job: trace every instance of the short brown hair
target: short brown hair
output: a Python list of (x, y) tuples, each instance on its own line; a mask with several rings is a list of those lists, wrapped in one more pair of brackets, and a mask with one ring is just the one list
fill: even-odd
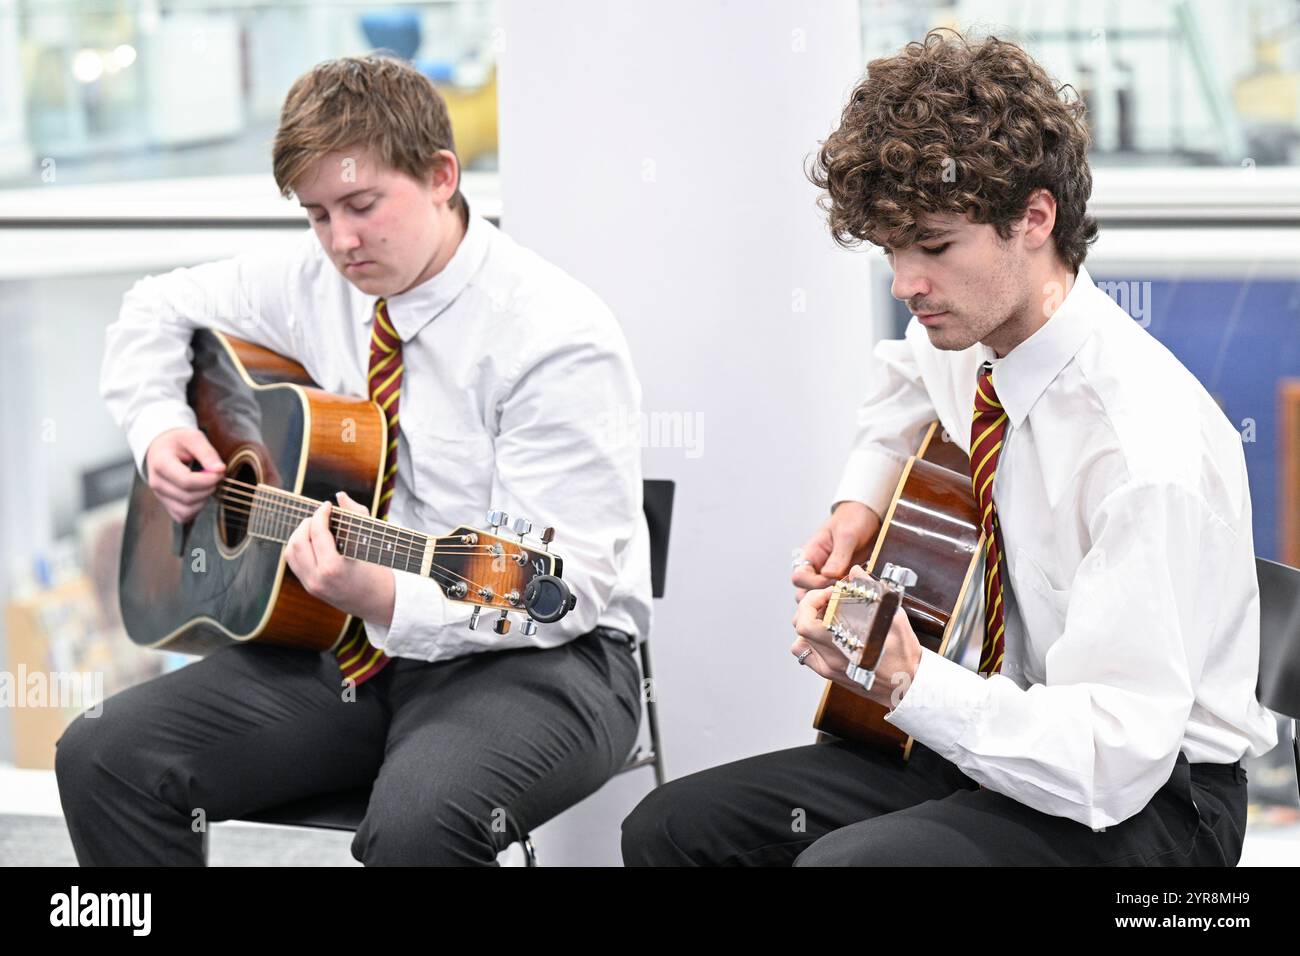
[[(376, 53), (359, 57), (345, 57), (322, 62), (296, 80), (287, 94), (273, 148), (273, 173), (282, 195), (287, 198), (319, 157), (338, 151), (369, 148), (389, 167), (422, 181), (441, 161), (438, 150), (456, 151), (446, 103), (429, 80), (409, 63), (395, 57)], [(464, 200), (458, 187), (449, 204), (454, 209), (461, 209)]]
[(973, 43), (954, 31), (934, 30), (893, 56), (872, 61), (843, 111), (839, 127), (824, 141), (808, 175), (826, 193), (821, 199), (834, 240), (846, 247), (864, 241), (899, 249), (918, 241), (919, 218), (926, 214), (970, 214), (973, 222), (992, 224), (1003, 241), (1011, 238), (1011, 223), (1023, 217), (1031, 192), (1042, 187), (1052, 193), (1057, 205), (1053, 237), (1058, 255), (1076, 273), (1097, 233), (1096, 220), (1085, 212), (1093, 184), (1086, 154), (1090, 139), (1082, 102), (1061, 94), (1073, 87), (1059, 85), (1018, 45), (991, 37)]

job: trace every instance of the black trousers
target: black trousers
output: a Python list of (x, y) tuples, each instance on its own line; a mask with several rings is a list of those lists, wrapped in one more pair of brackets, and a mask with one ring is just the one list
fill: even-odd
[(1072, 820), (1046, 814), (976, 784), (953, 764), (917, 742), (907, 764), (863, 746), (837, 741), (764, 754), (675, 780), (648, 795), (623, 823), (622, 852), (627, 865), (1235, 865), (1240, 857), (1246, 821), (1246, 776), (1240, 765), (1189, 764), (1181, 753), (1169, 780), (1140, 813), (1100, 832)]
[(625, 635), (599, 630), (557, 648), (488, 652), (434, 664), (397, 657), (346, 701), (335, 656), (261, 645), (227, 646), (194, 663), (108, 698), (99, 717), (79, 716), (57, 744), (56, 769), (60, 796), (75, 851), (80, 864), (202, 864), (205, 825), (312, 795), (374, 784), (367, 814), (351, 845), (354, 857), (369, 864), (493, 864), (498, 851), (596, 790), (622, 766), (634, 743), (640, 719), (640, 672)]

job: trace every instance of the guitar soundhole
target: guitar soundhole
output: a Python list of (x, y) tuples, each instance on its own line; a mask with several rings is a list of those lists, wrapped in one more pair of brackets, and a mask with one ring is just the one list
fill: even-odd
[(237, 486), (221, 496), (218, 519), (219, 534), (223, 545), (230, 550), (237, 548), (247, 539), (251, 498), (251, 489), (257, 485), (259, 479), (251, 460), (245, 459), (241, 461), (236, 460), (228, 471), (228, 477), (242, 483), (250, 490), (246, 494), (241, 486)]

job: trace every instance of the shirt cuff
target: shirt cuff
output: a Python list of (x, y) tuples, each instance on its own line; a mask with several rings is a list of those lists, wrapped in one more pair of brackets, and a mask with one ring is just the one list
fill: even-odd
[(872, 448), (863, 448), (852, 451), (833, 501), (838, 502), (848, 500), (864, 503), (883, 519), (891, 501), (906, 460), (888, 451)]
[(439, 628), (468, 620), (471, 612), (470, 606), (449, 603), (436, 581), (414, 574), (394, 571), (394, 607), (389, 627), (368, 621), (364, 622), (370, 643), (393, 657), (410, 651), (418, 644), (424, 658), (433, 650), (427, 635), (437, 634)]
[(143, 409), (132, 423), (127, 432), (127, 441), (135, 459), (137, 467), (142, 477), (146, 477), (144, 468), (146, 453), (153, 440), (165, 431), (180, 427), (196, 428), (196, 420), (193, 410), (183, 402), (166, 401), (153, 404)]
[(921, 659), (909, 687), (897, 706), (885, 716), (886, 721), (948, 759), (969, 725), (989, 706), (993, 699), (986, 679), (959, 664), (923, 647)]

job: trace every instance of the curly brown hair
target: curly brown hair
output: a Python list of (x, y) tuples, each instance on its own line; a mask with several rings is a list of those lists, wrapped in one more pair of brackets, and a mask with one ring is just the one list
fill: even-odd
[[(407, 62), (379, 51), (365, 56), (345, 57), (321, 62), (294, 82), (286, 97), (272, 151), (274, 179), (283, 197), (288, 198), (318, 159), (336, 151), (371, 148), (385, 165), (420, 180), (443, 161), (438, 150), (456, 151), (446, 103), (427, 77)], [(459, 210), (463, 201), (459, 186), (449, 202), (450, 208)]]
[(1062, 95), (1074, 87), (1060, 86), (1019, 46), (990, 36), (973, 43), (955, 31), (935, 30), (893, 56), (872, 61), (843, 111), (838, 128), (823, 143), (808, 177), (826, 192), (819, 201), (837, 243), (849, 248), (863, 241), (898, 249), (924, 238), (917, 220), (926, 214), (970, 214), (973, 222), (991, 224), (1004, 242), (1012, 236), (1011, 224), (1023, 217), (1030, 194), (1041, 187), (1052, 193), (1057, 205), (1053, 237), (1059, 257), (1076, 273), (1097, 233), (1096, 220), (1085, 212), (1093, 183), (1086, 155), (1090, 139), (1082, 101)]

